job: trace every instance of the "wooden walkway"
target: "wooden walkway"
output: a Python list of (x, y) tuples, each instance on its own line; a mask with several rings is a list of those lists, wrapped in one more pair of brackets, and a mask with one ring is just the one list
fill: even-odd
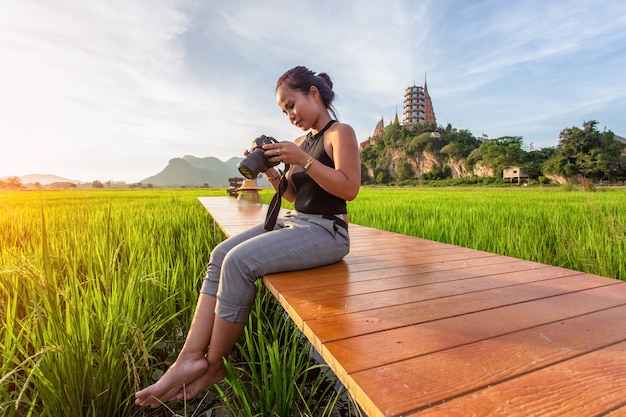
[[(349, 391), (368, 416), (603, 416), (626, 416), (626, 282), (351, 224), (351, 253), (337, 264), (309, 270), (269, 275), (263, 281)], [(264, 219), (265, 209), (254, 211), (238, 210), (234, 198), (209, 197), (199, 199), (226, 235), (232, 235)]]

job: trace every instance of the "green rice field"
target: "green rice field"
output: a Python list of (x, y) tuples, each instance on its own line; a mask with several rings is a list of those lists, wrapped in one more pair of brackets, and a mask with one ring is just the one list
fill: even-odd
[(626, 188), (609, 188), (596, 192), (563, 191), (558, 188), (513, 188), (403, 189), (365, 189), (349, 207), (352, 222), (377, 228), (438, 241), (614, 278), (626, 279)]
[[(199, 202), (197, 196), (226, 196), (225, 189), (188, 189), (180, 190), (100, 190), (0, 192), (0, 416), (138, 416), (195, 415), (191, 412), (141, 409), (133, 405), (134, 390), (154, 381), (169, 365), (183, 341), (211, 249), (223, 237)], [(596, 192), (573, 191), (561, 188), (508, 187), (501, 188), (363, 188), (355, 201), (349, 203), (350, 222), (623, 280), (626, 280), (626, 190), (622, 187), (599, 188)], [(265, 202), (269, 202), (271, 191), (261, 192)], [(302, 415), (324, 415), (316, 410)]]

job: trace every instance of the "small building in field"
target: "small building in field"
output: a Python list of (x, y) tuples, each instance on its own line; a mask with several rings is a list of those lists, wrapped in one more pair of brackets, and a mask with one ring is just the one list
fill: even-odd
[(503, 179), (505, 180), (509, 179), (512, 184), (514, 182), (518, 184), (525, 180), (527, 182), (530, 176), (521, 168), (517, 166), (510, 166), (505, 168), (503, 172)]

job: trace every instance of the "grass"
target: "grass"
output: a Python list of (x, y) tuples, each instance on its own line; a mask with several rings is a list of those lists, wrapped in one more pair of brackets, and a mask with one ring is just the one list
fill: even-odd
[[(141, 409), (133, 405), (134, 390), (154, 381), (167, 368), (182, 345), (210, 250), (223, 237), (197, 200), (197, 196), (226, 195), (224, 190), (160, 190), (0, 192), (0, 414), (8, 416), (137, 416), (192, 415), (199, 411), (190, 403), (170, 411)], [(356, 201), (349, 203), (350, 221), (373, 227), (626, 280), (626, 192), (616, 187), (591, 193), (527, 187), (498, 189), (363, 188)], [(230, 365), (230, 378), (220, 386), (227, 406), (237, 415), (287, 415), (295, 410), (302, 415), (330, 415), (338, 400), (327, 388), (333, 385), (332, 374), (309, 360), (311, 349), (268, 295), (263, 293)], [(262, 191), (265, 203), (273, 193)]]
[(136, 388), (152, 381), (152, 370), (166, 367), (166, 361), (180, 346), (182, 324), (189, 322), (197, 295), (197, 290), (211, 246), (212, 224), (193, 196), (154, 191), (149, 193), (30, 193), (3, 195), (3, 214), (0, 223), (2, 246), (0, 277), (0, 342), (2, 351), (0, 397), (3, 415), (72, 416), (139, 415), (131, 400)]
[(613, 187), (593, 193), (565, 192), (559, 189), (515, 188), (386, 188), (363, 189), (356, 201), (349, 204), (350, 222), (409, 235), (533, 261), (613, 278), (626, 279), (626, 190), (622, 187)]
[(273, 416), (280, 417), (313, 416), (320, 417), (329, 416), (346, 390), (334, 391), (337, 379), (327, 366), (315, 363), (313, 356), (313, 348), (288, 318), (282, 308), (265, 287), (261, 286), (260, 293), (256, 300), (250, 319), (238, 344), (235, 359), (226, 362), (228, 376), (223, 384), (218, 386), (218, 390), (228, 410), (235, 416)]

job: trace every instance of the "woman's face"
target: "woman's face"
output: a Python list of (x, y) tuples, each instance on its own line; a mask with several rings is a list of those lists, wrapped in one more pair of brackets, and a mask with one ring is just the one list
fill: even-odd
[(315, 98), (319, 95), (314, 86), (309, 94), (305, 94), (299, 91), (290, 89), (283, 85), (277, 88), (276, 95), (277, 103), (283, 112), (288, 116), (290, 123), (304, 131), (311, 129), (319, 116), (319, 105)]

